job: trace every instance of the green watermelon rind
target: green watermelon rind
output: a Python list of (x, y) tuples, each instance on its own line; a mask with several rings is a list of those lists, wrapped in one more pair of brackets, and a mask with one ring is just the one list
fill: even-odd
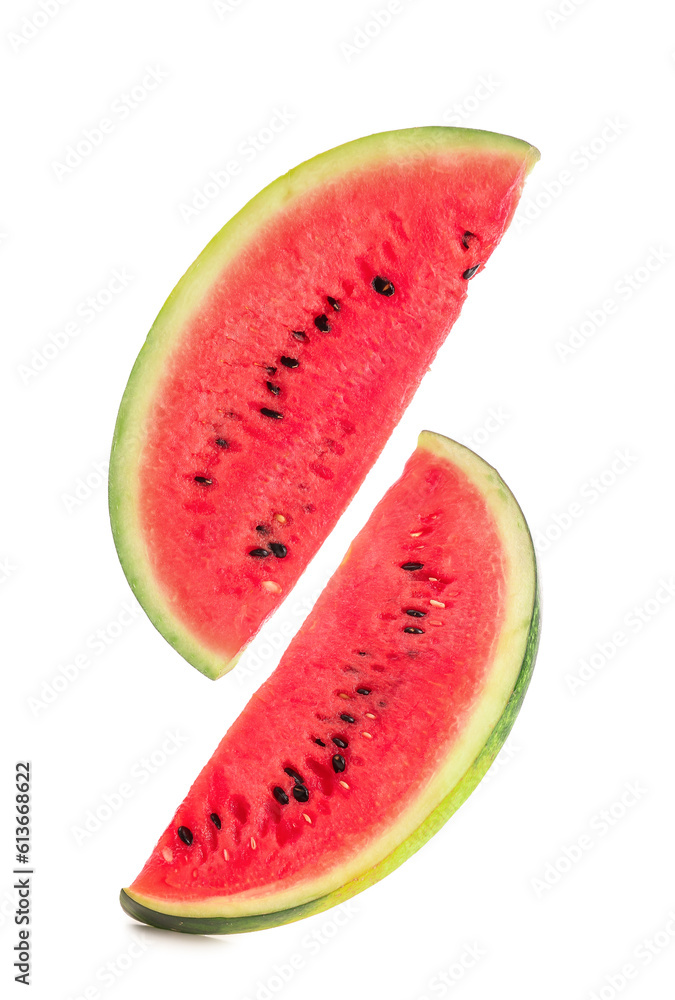
[[(538, 647), (540, 630), (540, 607), (539, 584), (536, 557), (527, 523), (517, 502), (497, 472), (476, 455), (491, 487), (512, 507), (514, 525), (526, 532), (531, 563), (533, 597), (530, 618), (522, 623), (527, 629), (522, 661), (512, 690), (503, 710), (479, 752), (461, 778), (413, 832), (391, 852), (373, 866), (331, 892), (292, 907), (243, 916), (191, 916), (165, 913), (146, 906), (123, 889), (120, 895), (121, 906), (130, 916), (142, 922), (158, 928), (196, 934), (220, 934), (241, 933), (278, 926), (317, 914), (347, 900), (380, 880), (398, 867), (425, 844), (457, 810), (477, 786), (495, 759), (513, 726), (531, 679)], [(425, 438), (435, 451), (432, 438), (442, 442), (441, 447), (460, 447), (447, 440), (425, 432), (421, 435), (420, 444)], [(472, 454), (469, 449), (461, 448), (466, 453)]]
[(395, 164), (408, 157), (424, 157), (437, 150), (485, 149), (512, 154), (522, 160), (524, 177), (539, 159), (538, 149), (517, 138), (482, 130), (431, 126), (375, 134), (343, 144), (298, 165), (259, 192), (210, 241), (173, 289), (153, 324), (134, 365), (121, 402), (112, 443), (109, 478), (109, 508), (114, 541), (128, 583), (155, 627), (188, 662), (214, 680), (235, 666), (243, 650), (234, 650), (229, 660), (205, 647), (180, 621), (152, 574), (137, 516), (134, 487), (137, 475), (137, 461), (144, 439), (144, 422), (168, 359), (190, 317), (225, 266), (263, 222), (297, 196), (318, 185), (353, 170), (388, 158)]

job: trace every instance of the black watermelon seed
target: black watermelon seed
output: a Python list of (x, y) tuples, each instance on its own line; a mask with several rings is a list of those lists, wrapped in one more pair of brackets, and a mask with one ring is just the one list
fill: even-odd
[(306, 333), (303, 331), (292, 331), (293, 337), (300, 341), (305, 341), (308, 339)]
[(249, 551), (249, 555), (256, 558), (264, 558), (270, 555), (270, 553), (267, 549), (261, 548), (256, 548)]
[(261, 414), (272, 419), (278, 420), (283, 419), (283, 414), (265, 407), (263, 407), (259, 410)]
[(372, 282), (372, 286), (377, 293), (389, 297), (394, 294), (395, 290), (394, 284), (389, 280), (379, 276), (376, 276)]
[(416, 635), (424, 634), (424, 630), (420, 628), (412, 626), (408, 626), (403, 629), (404, 633)]
[(465, 231), (462, 237), (462, 243), (466, 250), (469, 248), (469, 240), (475, 238), (475, 234), (469, 231)]
[(276, 396), (281, 392), (281, 387), (274, 384), (270, 381), (267, 381), (266, 384), (268, 390)]
[(265, 525), (261, 524), (257, 525), (255, 530), (260, 533), (262, 534), (266, 534), (268, 533), (268, 529)]
[(273, 790), (273, 794), (275, 798), (280, 804), (285, 805), (289, 803), (289, 798), (287, 794), (282, 787), (276, 786)]
[(341, 754), (337, 754), (332, 757), (332, 765), (335, 772), (338, 773), (345, 771), (346, 763), (344, 758)]
[(280, 360), (285, 367), (290, 369), (294, 369), (299, 367), (299, 362), (297, 359), (287, 356), (282, 356)]
[(319, 330), (324, 333), (329, 332), (331, 328), (327, 317), (324, 313), (314, 318), (314, 323)]
[(287, 548), (282, 544), (277, 542), (269, 543), (269, 547), (274, 555), (278, 558), (284, 558), (287, 554)]
[(221, 821), (219, 816), (215, 813), (211, 813), (210, 818), (213, 823), (218, 830), (222, 829), (221, 828)]
[(194, 479), (195, 482), (201, 485), (212, 485), (213, 480), (202, 476), (195, 476)]
[(325, 742), (318, 738), (315, 738), (314, 741), (317, 744), (323, 747), (325, 747), (326, 746)]
[(227, 449), (228, 447), (228, 443), (225, 439), (221, 438), (216, 438), (215, 443), (217, 446), (223, 449)]
[(294, 769), (288, 767), (284, 768), (284, 772), (288, 775), (297, 783), (302, 784), (304, 780)]
[(368, 652), (364, 651), (357, 651), (357, 655), (362, 656), (366, 656)]
[(277, 372), (277, 368), (274, 366), (266, 366), (266, 370), (269, 374), (273, 375)]
[(348, 714), (344, 713), (340, 715), (340, 719), (346, 722), (352, 724), (356, 722), (355, 718)]
[(476, 265), (471, 267), (464, 271), (462, 275), (463, 279), (467, 280), (471, 279), (478, 269), (479, 269), (480, 265)]
[(189, 847), (193, 842), (193, 835), (192, 831), (188, 828), (184, 826), (180, 826), (178, 829), (178, 835), (181, 840)]
[(408, 562), (401, 565), (401, 569), (408, 571), (415, 571), (419, 570), (423, 568), (424, 564), (419, 562)]
[(413, 617), (421, 618), (426, 616), (427, 612), (420, 611), (415, 609), (407, 609), (405, 613), (410, 616)]
[(337, 746), (342, 749), (348, 748), (348, 742), (343, 739), (339, 737), (332, 737), (332, 742)]
[(371, 689), (364, 687), (360, 687), (355, 690), (361, 695), (368, 695), (371, 693)]
[(300, 784), (296, 784), (293, 788), (292, 793), (295, 799), (300, 802), (307, 802), (309, 798), (309, 791), (304, 785)]
[(334, 311), (339, 312), (340, 310), (340, 304), (338, 300), (331, 296), (327, 296), (327, 301)]

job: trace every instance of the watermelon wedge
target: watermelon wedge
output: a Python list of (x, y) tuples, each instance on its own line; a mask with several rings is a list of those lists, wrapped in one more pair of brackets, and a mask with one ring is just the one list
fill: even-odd
[(528, 685), (536, 653), (539, 623), (535, 554), (523, 513), (496, 471), (469, 450), (439, 435), (424, 432), (402, 475), (378, 505), (270, 678), (253, 696), (195, 782), (135, 882), (120, 895), (128, 914), (153, 926), (194, 933), (231, 933), (269, 927), (314, 914), (346, 899), (384, 877), (424, 844), (470, 794), (490, 765), (511, 728)]
[(111, 456), (110, 509), (115, 542), (130, 585), (156, 627), (187, 660), (213, 679), (230, 669), (262, 623), (288, 593), (362, 483), (460, 311), (470, 279), (482, 269), (513, 216), (526, 176), (540, 155), (529, 143), (489, 132), (439, 127), (385, 133), (354, 141), (308, 161), (267, 187), (216, 235), (174, 289), (155, 322), (132, 371), (119, 412)]

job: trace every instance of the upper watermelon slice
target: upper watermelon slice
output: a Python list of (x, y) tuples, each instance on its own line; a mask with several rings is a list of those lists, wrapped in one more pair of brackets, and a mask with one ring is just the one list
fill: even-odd
[(247, 643), (288, 592), (336, 522), (374, 462), (461, 309), (470, 279), (482, 269), (512, 217), (526, 176), (540, 154), (529, 144), (507, 136), (474, 130), (433, 127), (378, 134), (346, 144), (300, 165), (262, 191), (216, 235), (172, 291), (137, 358), (120, 408), (111, 455), (110, 512), (116, 545), (129, 582), (154, 624), (183, 656), (211, 678), (230, 670)]
[(468, 796), (492, 762), (513, 724), (532, 673), (539, 631), (536, 561), (530, 535), (520, 508), (497, 472), (471, 451), (439, 435), (424, 432), (402, 476), (379, 503), (271, 677), (255, 693), (196, 780), (135, 882), (122, 893), (122, 905), (132, 916), (156, 926), (196, 933), (229, 933), (272, 926), (318, 912), (357, 893), (390, 872), (429, 839)]

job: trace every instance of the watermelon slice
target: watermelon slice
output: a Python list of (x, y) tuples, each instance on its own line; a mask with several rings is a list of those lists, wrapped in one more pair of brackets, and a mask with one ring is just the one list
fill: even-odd
[(133, 370), (119, 412), (111, 457), (110, 508), (115, 542), (129, 582), (155, 626), (189, 662), (214, 679), (233, 667), (246, 644), (292, 587), (357, 490), (381, 450), (459, 312), (471, 278), (484, 266), (514, 213), (525, 178), (540, 154), (526, 142), (493, 133), (440, 127), (379, 134), (344, 145), (299, 166), (264, 190), (218, 233), (174, 289), (153, 326)]
[(470, 794), (490, 765), (511, 728), (528, 685), (536, 653), (539, 623), (535, 556), (528, 528), (516, 501), (495, 470), (469, 450), (439, 435), (424, 432), (400, 479), (382, 499), (269, 680), (254, 695), (195, 782), (136, 881), (120, 895), (123, 908), (135, 918), (158, 927), (194, 933), (230, 933), (268, 927), (311, 915), (346, 899), (387, 875), (428, 840)]

